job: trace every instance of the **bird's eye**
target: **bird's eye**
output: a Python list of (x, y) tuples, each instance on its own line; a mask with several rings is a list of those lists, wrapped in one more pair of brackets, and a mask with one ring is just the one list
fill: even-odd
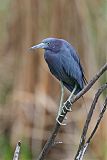
[(50, 42), (47, 42), (48, 45), (50, 45)]

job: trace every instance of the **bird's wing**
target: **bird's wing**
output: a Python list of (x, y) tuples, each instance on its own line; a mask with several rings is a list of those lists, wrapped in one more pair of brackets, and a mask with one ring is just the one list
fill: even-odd
[(82, 73), (83, 81), (85, 85), (88, 83), (88, 82), (85, 76), (83, 68), (80, 62), (80, 58), (79, 58), (78, 54), (75, 49), (72, 45), (69, 45), (69, 47), (71, 55), (74, 59), (79, 65), (80, 69)]
[[(75, 48), (69, 43), (66, 41), (62, 39), (63, 42), (66, 47), (64, 49), (66, 50), (67, 48), (67, 52), (70, 52), (68, 53), (72, 55), (71, 56), (74, 58), (75, 62), (76, 60), (78, 64), (80, 60)], [(68, 51), (68, 50), (69, 50), (70, 51)]]
[(66, 72), (66, 73), (71, 80), (74, 79), (76, 82), (77, 80), (77, 82), (82, 89), (83, 87), (83, 79), (82, 75), (83, 75), (81, 68), (78, 62), (76, 61), (75, 60), (70, 54), (63, 54), (63, 56), (61, 56), (61, 59), (64, 72)]
[(79, 65), (82, 72), (83, 81), (85, 85), (89, 83), (88, 82), (85, 76), (85, 74), (82, 66), (80, 62), (79, 61)]
[(81, 62), (80, 61), (80, 58), (79, 58), (78, 54), (75, 49), (72, 45), (69, 45), (69, 48), (71, 56), (72, 56), (77, 63)]

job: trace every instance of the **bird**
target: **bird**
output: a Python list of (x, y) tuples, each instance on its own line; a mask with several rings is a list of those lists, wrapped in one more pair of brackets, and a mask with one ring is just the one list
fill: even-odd
[[(66, 125), (59, 121), (59, 117), (61, 116), (62, 111), (64, 112), (63, 107), (62, 109), (63, 104), (64, 94), (64, 85), (71, 93), (69, 97), (70, 98), (77, 94), (83, 89), (87, 82), (86, 78), (85, 77), (83, 68), (80, 62), (80, 59), (78, 54), (75, 48), (67, 41), (63, 39), (55, 38), (45, 38), (38, 44), (31, 47), (30, 48), (30, 49), (34, 49), (41, 48), (45, 50), (44, 54), (44, 58), (49, 68), (51, 73), (60, 81), (61, 87), (61, 95), (60, 104), (57, 117), (56, 120), (60, 125)], [(71, 110), (67, 108), (66, 108), (69, 112)]]

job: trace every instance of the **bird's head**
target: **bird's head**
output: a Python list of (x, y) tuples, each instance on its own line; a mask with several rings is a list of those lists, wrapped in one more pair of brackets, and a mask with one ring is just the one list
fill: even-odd
[(61, 39), (55, 38), (47, 38), (43, 40), (42, 41), (42, 42), (38, 44), (31, 47), (30, 49), (33, 49), (42, 48), (46, 50), (49, 50), (56, 53), (59, 52), (63, 44), (63, 41)]

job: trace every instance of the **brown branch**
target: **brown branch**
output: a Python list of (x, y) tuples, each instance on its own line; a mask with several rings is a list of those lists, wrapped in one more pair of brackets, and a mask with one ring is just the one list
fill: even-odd
[(88, 143), (89, 144), (95, 133), (101, 121), (101, 119), (102, 119), (105, 112), (107, 108), (107, 96), (103, 105), (102, 110), (99, 115), (99, 117), (97, 121), (96, 125), (91, 134), (86, 143)]
[(20, 149), (21, 145), (21, 141), (19, 141), (16, 146), (16, 148), (14, 154), (13, 160), (19, 160)]
[(76, 156), (77, 160), (83, 160), (83, 157), (86, 151), (88, 146), (90, 143), (90, 142), (95, 134), (101, 121), (101, 119), (102, 119), (105, 112), (107, 108), (107, 96), (103, 105), (102, 110), (99, 115), (97, 122), (92, 132), (91, 133), (91, 134), (88, 139), (86, 143), (84, 145), (82, 149), (83, 150), (80, 150), (78, 155), (77, 158)]
[[(92, 79), (84, 88), (82, 91), (77, 94), (74, 98), (70, 100), (70, 102), (67, 100), (63, 107), (63, 109), (66, 105), (67, 108), (71, 108), (72, 107), (70, 103), (71, 102), (72, 104), (76, 101), (88, 91), (99, 78), (107, 69), (107, 62), (100, 70)], [(38, 160), (43, 160), (45, 158), (53, 144), (54, 144), (55, 139), (60, 128), (60, 124), (56, 122), (52, 132), (43, 149), (40, 154), (38, 158)], [(60, 116), (59, 121), (61, 122), (63, 121), (65, 116), (66, 116), (67, 112), (67, 110), (64, 111), (66, 112), (60, 113), (64, 116)]]
[[(90, 109), (88, 114), (87, 117), (83, 130), (80, 141), (80, 146), (79, 144), (78, 150), (75, 157), (75, 160), (82, 160), (84, 154), (88, 145), (90, 142), (90, 141), (95, 133), (98, 127), (100, 121), (102, 120), (98, 119), (98, 120), (95, 127), (90, 136), (87, 142), (85, 144), (86, 138), (86, 136), (90, 122), (93, 114), (93, 112), (96, 106), (98, 100), (103, 91), (107, 88), (107, 83), (105, 84), (98, 89), (97, 93), (96, 93)], [(100, 114), (101, 117), (102, 113), (102, 111)]]

